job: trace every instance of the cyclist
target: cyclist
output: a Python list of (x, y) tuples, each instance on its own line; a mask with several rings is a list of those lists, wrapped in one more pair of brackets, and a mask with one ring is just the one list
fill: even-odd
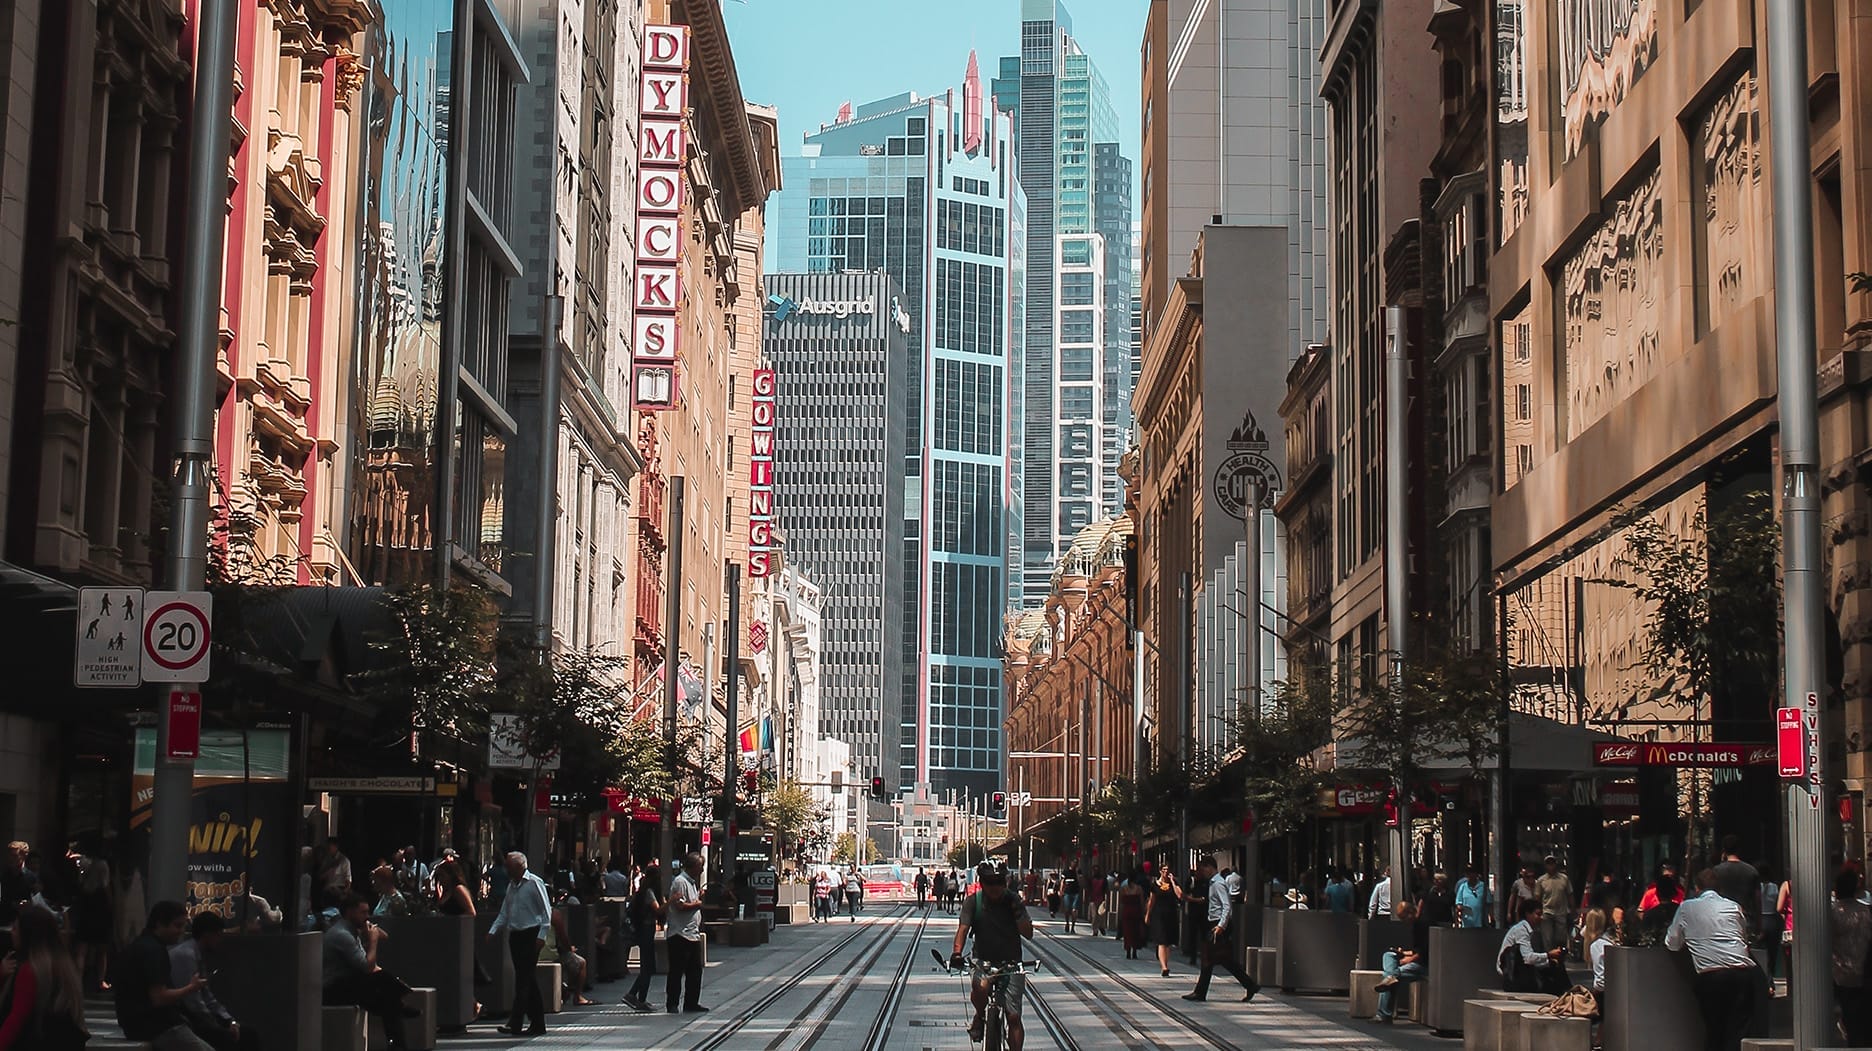
[(971, 1040), (978, 1043), (983, 1040), (986, 1025), (985, 1012), (992, 981), (1004, 982), (1005, 1047), (1010, 1051), (1022, 1051), (1024, 1032), (1020, 1016), (1025, 982), (1018, 970), (998, 977), (987, 972), (993, 967), (1020, 963), (1022, 938), (1033, 938), (1033, 922), (1020, 896), (1009, 891), (1006, 864), (991, 861), (982, 863), (977, 870), (980, 889), (963, 900), (950, 963), (952, 969), (960, 969), (970, 934), (974, 935), (974, 976), (971, 993), (974, 1015), (968, 1032)]

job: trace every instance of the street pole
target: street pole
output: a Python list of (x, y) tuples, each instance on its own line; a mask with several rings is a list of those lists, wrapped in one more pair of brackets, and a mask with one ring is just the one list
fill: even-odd
[(1191, 707), (1193, 703), (1193, 640), (1194, 604), (1191, 574), (1185, 571), (1181, 577), (1182, 618), (1177, 658), (1181, 665), (1179, 670), (1178, 747), (1183, 769), (1178, 775), (1185, 781), (1178, 805), (1178, 835), (1176, 868), (1181, 871), (1190, 869), (1190, 851), (1188, 793), (1192, 756), (1189, 748), (1191, 733)]
[[(1391, 652), (1390, 682), (1393, 689), (1402, 689), (1408, 635), (1409, 603), (1407, 571), (1409, 552), (1408, 517), (1406, 513), (1408, 448), (1408, 368), (1404, 309), (1398, 305), (1386, 307), (1386, 538), (1385, 581), (1389, 648)], [(1391, 773), (1391, 788), (1396, 800), (1396, 828), (1390, 848), (1392, 902), (1409, 902), (1411, 810), (1409, 794), (1398, 770)]]
[[(227, 191), (226, 175), (230, 150), (238, 9), (235, 0), (202, 0), (185, 206), (186, 250), (182, 267), (178, 342), (179, 372), (172, 422), (176, 437), (167, 578), (174, 591), (200, 591), (206, 584), (209, 485), (214, 436), (214, 413), (220, 306), (222, 301)], [(169, 683), (159, 687), (163, 707), (155, 759), (148, 877), (152, 900), (185, 901), (194, 769), (193, 759), (169, 759)]]
[(1145, 648), (1142, 628), (1133, 628), (1132, 692), (1132, 741), (1133, 761), (1131, 776), (1134, 794), (1145, 772), (1147, 760), (1144, 731), (1145, 703)]
[(664, 633), (664, 726), (667, 765), (672, 778), (672, 790), (664, 801), (659, 841), (659, 856), (664, 867), (664, 890), (668, 891), (676, 869), (674, 839), (679, 804), (676, 773), (678, 768), (677, 737), (683, 537), (685, 525), (685, 480), (681, 475), (669, 478), (666, 542)]
[[(1247, 714), (1258, 726), (1262, 715), (1261, 613), (1262, 569), (1261, 544), (1261, 509), (1264, 498), (1259, 478), (1252, 478), (1247, 487), (1249, 502), (1245, 523), (1246, 543), (1246, 563), (1244, 570), (1245, 601), (1241, 611), (1244, 639), (1244, 703), (1250, 706)], [(1259, 903), (1259, 828), (1256, 820), (1251, 827), (1243, 829), (1243, 882), (1244, 902)], [(1246, 755), (1243, 761), (1252, 765), (1253, 756)], [(1252, 778), (1253, 769), (1246, 772)]]
[(1815, 301), (1811, 223), (1812, 209), (1806, 9), (1802, 0), (1768, 0), (1766, 14), (1776, 322), (1784, 564), (1785, 667), (1784, 706), (1803, 710), (1809, 770), (1806, 785), (1789, 785), (1785, 793), (1796, 928), (1790, 984), (1796, 1047), (1820, 1047), (1834, 1040), (1830, 978), (1832, 955), (1828, 928), (1825, 825), (1821, 808), (1825, 746), (1818, 696), (1823, 686), (1823, 597), (1814, 309)]
[[(727, 606), (726, 675), (726, 719), (723, 800), (723, 825), (725, 848), (720, 854), (719, 874), (724, 880), (732, 876), (731, 857), (739, 852), (729, 833), (735, 826), (735, 811), (738, 794), (737, 781), (741, 774), (741, 757), (738, 736), (739, 704), (738, 672), (740, 621), (740, 565), (731, 561), (725, 566)], [(757, 729), (756, 734), (756, 761), (758, 765), (759, 745)]]

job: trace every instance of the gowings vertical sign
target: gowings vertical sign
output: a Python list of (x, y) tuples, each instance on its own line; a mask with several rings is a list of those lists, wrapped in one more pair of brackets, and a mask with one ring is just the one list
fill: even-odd
[(749, 458), (750, 486), (748, 575), (753, 579), (771, 576), (775, 568), (774, 505), (774, 455), (777, 378), (773, 369), (759, 369), (754, 372), (754, 384), (751, 406), (752, 421)]
[(682, 299), (679, 268), (687, 154), (686, 123), (689, 47), (687, 26), (647, 25), (643, 32), (640, 90), (639, 168), (636, 188), (637, 248), (633, 297), (632, 400), (638, 410), (663, 412), (679, 405), (679, 310)]

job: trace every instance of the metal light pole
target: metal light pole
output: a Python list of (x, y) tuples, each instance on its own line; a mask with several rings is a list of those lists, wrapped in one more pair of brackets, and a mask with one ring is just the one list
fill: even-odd
[[(740, 621), (740, 565), (730, 561), (725, 567), (727, 600), (726, 716), (724, 778), (722, 793), (725, 849), (721, 853), (718, 872), (723, 879), (731, 878), (733, 868), (732, 857), (739, 851), (728, 831), (734, 828), (735, 807), (738, 796), (737, 781), (741, 774), (741, 757), (738, 738), (739, 702), (738, 674)], [(757, 763), (759, 745), (757, 732)]]
[(677, 739), (681, 604), (685, 487), (685, 480), (681, 475), (669, 478), (669, 498), (666, 529), (665, 605), (664, 618), (664, 729), (667, 753), (666, 760), (672, 779), (672, 790), (664, 801), (659, 841), (659, 856), (664, 867), (665, 892), (673, 881), (677, 866), (675, 862), (674, 835), (679, 805), (675, 774), (678, 766)]
[[(1262, 572), (1261, 529), (1261, 512), (1265, 496), (1259, 477), (1250, 477), (1246, 491), (1248, 502), (1245, 521), (1246, 544), (1244, 574), (1245, 601), (1241, 610), (1244, 640), (1243, 683), (1243, 703), (1249, 706), (1248, 714), (1258, 725), (1262, 716), (1261, 613)], [(1257, 820), (1253, 827), (1243, 827), (1243, 884), (1244, 902), (1259, 903), (1259, 833)], [(1245, 755), (1243, 762), (1252, 764), (1253, 757)], [(1252, 778), (1253, 769), (1245, 772)]]
[[(198, 591), (206, 583), (209, 483), (214, 435), (214, 412), (220, 305), (222, 300), (227, 198), (226, 172), (230, 150), (238, 9), (235, 0), (202, 0), (185, 206), (187, 239), (180, 284), (179, 373), (172, 422), (176, 436), (167, 579), (174, 591)], [(167, 685), (162, 686), (164, 717), (159, 719), (153, 786), (149, 880), (152, 900), (185, 900), (189, 829), (195, 762), (168, 758)]]
[(1812, 210), (1806, 9), (1802, 0), (1767, 0), (1766, 10), (1769, 116), (1781, 466), (1785, 636), (1784, 706), (1803, 710), (1810, 768), (1807, 784), (1787, 787), (1786, 803), (1796, 928), (1791, 981), (1795, 1047), (1818, 1047), (1833, 1041), (1825, 832), (1821, 794), (1825, 748), (1817, 695), (1823, 687), (1821, 510), (1811, 223)]
[[(1409, 603), (1407, 570), (1409, 554), (1408, 519), (1406, 512), (1408, 485), (1408, 369), (1404, 307), (1386, 307), (1386, 538), (1385, 577), (1388, 642), (1391, 653), (1391, 688), (1401, 690), (1408, 638)], [(1411, 810), (1408, 789), (1397, 771), (1391, 771), (1391, 788), (1395, 795), (1397, 828), (1391, 844), (1391, 887), (1393, 903), (1409, 902)]]

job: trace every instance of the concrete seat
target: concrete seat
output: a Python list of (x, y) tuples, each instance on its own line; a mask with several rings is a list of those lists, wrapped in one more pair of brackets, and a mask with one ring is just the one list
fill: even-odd
[(112, 1037), (92, 1035), (86, 1043), (87, 1051), (137, 1051), (153, 1051), (153, 1045), (147, 1042), (131, 1040), (119, 1037)]
[(756, 947), (764, 943), (767, 931), (765, 920), (734, 920), (729, 925), (728, 944), (733, 947)]
[(1425, 984), (1420, 981), (1403, 986), (1403, 1005), (1397, 1010), (1404, 1016), (1415, 1022), (1422, 1024), (1425, 1000)]
[(1510, 1041), (1516, 1031), (1513, 1016), (1534, 1011), (1535, 1005), (1515, 1001), (1488, 999), (1468, 999), (1463, 1002), (1463, 1051), (1518, 1051)]
[(1522, 1015), (1520, 1019), (1520, 1042), (1515, 1051), (1592, 1051), (1592, 1020), (1582, 1017), (1565, 1017), (1534, 1012)]
[[(404, 1019), (405, 1048), (409, 1051), (434, 1051), (437, 1044), (437, 1012), (439, 1001), (438, 990), (431, 988), (413, 988), (403, 1001), (405, 1006), (419, 1011), (417, 1016)], [(385, 1051), (388, 1046), (381, 1019), (373, 1015), (367, 1018), (368, 1051)]]
[(1478, 998), (1530, 1003), (1539, 1006), (1545, 1005), (1556, 998), (1551, 994), (1532, 992), (1514, 992), (1498, 989), (1478, 989)]
[(536, 966), (536, 978), (541, 996), (548, 1014), (560, 1013), (563, 1009), (563, 987), (562, 966), (556, 962), (549, 963), (543, 962)]
[(1351, 970), (1349, 977), (1348, 1016), (1355, 1019), (1369, 1019), (1378, 1013), (1378, 983), (1385, 977), (1382, 970)]
[(1261, 985), (1271, 987), (1277, 984), (1278, 974), (1278, 949), (1266, 947), (1249, 947), (1247, 972)]
[(369, 1051), (369, 1044), (365, 1011), (353, 1006), (322, 1006), (321, 1011), (321, 1051)]
[(732, 921), (717, 920), (715, 921), (704, 921), (702, 925), (705, 941), (710, 944), (730, 945)]

